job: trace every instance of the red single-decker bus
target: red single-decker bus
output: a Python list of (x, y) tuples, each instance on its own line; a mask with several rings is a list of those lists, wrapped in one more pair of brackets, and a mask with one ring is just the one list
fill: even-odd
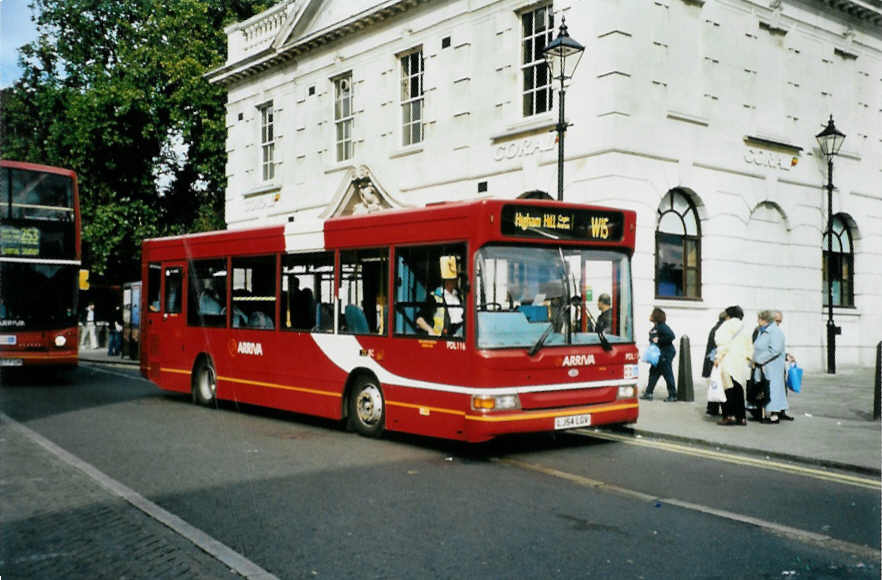
[(636, 220), (635, 212), (549, 201), (485, 199), (302, 223), (147, 240), (143, 243), (142, 373), (163, 389), (188, 393), (202, 405), (225, 399), (347, 421), (353, 429), (368, 436), (391, 430), (476, 442), (507, 433), (544, 431), (637, 421), (638, 353), (634, 343), (630, 262), (634, 247)]

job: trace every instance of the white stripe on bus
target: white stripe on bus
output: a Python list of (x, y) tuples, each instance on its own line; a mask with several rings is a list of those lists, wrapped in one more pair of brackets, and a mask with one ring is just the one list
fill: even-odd
[(599, 388), (621, 386), (636, 386), (635, 379), (627, 379), (521, 386), (493, 388), (477, 388), (411, 379), (392, 373), (372, 358), (360, 354), (363, 349), (354, 335), (310, 334), (311, 337), (322, 351), (328, 360), (348, 374), (356, 368), (362, 367), (373, 371), (380, 382), (397, 386), (454, 393), (468, 395), (501, 395)]

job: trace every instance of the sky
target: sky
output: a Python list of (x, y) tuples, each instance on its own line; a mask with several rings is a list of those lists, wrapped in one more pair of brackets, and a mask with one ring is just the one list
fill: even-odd
[(32, 11), (28, 4), (33, 0), (0, 0), (0, 89), (10, 86), (22, 75), (17, 65), (18, 57), (18, 48), (36, 38), (36, 31), (35, 24), (31, 19)]

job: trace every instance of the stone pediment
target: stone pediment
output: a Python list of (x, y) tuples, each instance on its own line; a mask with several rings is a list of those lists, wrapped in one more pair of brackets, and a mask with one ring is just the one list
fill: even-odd
[(354, 215), (361, 215), (391, 209), (397, 209), (407, 207), (394, 198), (379, 182), (366, 165), (349, 168), (341, 181), (341, 184), (336, 194), (320, 217), (324, 219), (341, 216)]

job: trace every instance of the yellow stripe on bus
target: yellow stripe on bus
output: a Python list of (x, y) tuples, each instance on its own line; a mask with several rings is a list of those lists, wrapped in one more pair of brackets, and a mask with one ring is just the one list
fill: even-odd
[(525, 413), (514, 415), (490, 416), (492, 415), (465, 415), (465, 419), (477, 421), (492, 422), (519, 421), (560, 417), (565, 416), (584, 414), (593, 414), (610, 412), (619, 410), (630, 409), (639, 407), (637, 403), (632, 404), (627, 404), (613, 405), (601, 407), (589, 407), (578, 409), (569, 409), (565, 411), (542, 413)]
[(277, 389), (294, 391), (327, 396), (338, 398), (342, 398), (342, 393), (332, 392), (320, 390), (304, 388), (265, 382), (218, 376), (217, 379), (225, 381), (243, 384)]
[(429, 412), (433, 412), (456, 415), (461, 416), (465, 416), (465, 412), (457, 410), (433, 407), (429, 406), (393, 401), (386, 401), (386, 405), (408, 408), (417, 409), (421, 411), (425, 410)]
[[(241, 379), (230, 377), (218, 376), (217, 380), (264, 387), (278, 389), (295, 391), (313, 394), (316, 394), (341, 398), (343, 394), (339, 393), (284, 385), (273, 383)], [(164, 367), (160, 369), (163, 372), (188, 375), (192, 375), (191, 371), (181, 369), (167, 368)]]

